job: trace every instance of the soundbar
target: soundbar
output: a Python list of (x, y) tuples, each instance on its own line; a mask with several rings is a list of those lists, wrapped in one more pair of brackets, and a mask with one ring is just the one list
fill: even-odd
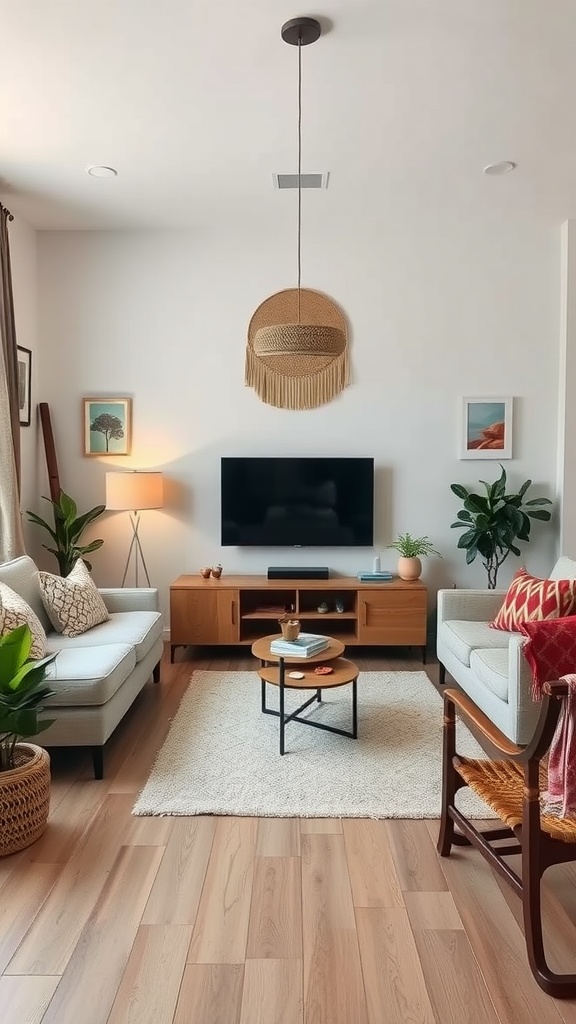
[(304, 566), (286, 567), (268, 566), (267, 578), (270, 580), (283, 579), (315, 579), (328, 579), (330, 571), (328, 567), (314, 567)]

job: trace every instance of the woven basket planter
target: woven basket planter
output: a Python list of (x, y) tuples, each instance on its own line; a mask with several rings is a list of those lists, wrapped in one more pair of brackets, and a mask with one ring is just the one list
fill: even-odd
[(30, 845), (38, 839), (45, 830), (48, 818), (50, 798), (50, 759), (47, 751), (40, 747), (29, 743), (19, 743), (16, 748), (16, 756), (17, 766), (12, 770), (0, 772), (0, 856), (5, 856), (16, 852)]

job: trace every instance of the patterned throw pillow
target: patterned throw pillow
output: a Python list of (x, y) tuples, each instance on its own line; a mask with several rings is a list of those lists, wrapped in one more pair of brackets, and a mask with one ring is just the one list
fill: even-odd
[(32, 644), (30, 655), (32, 659), (42, 659), (46, 654), (46, 635), (39, 619), (33, 610), (21, 596), (4, 583), (0, 582), (0, 637), (23, 624), (28, 624), (32, 634)]
[(78, 559), (70, 573), (66, 578), (40, 571), (38, 575), (41, 597), (51, 622), (56, 631), (70, 637), (79, 636), (98, 624), (109, 619), (109, 613), (82, 559)]
[(539, 579), (530, 575), (525, 569), (521, 569), (515, 575), (507, 592), (504, 602), (495, 619), (490, 625), (494, 628), (509, 631), (517, 631), (521, 623), (529, 621), (557, 619), (571, 614), (576, 609), (576, 581), (563, 579), (559, 580)]
[(542, 684), (547, 681), (560, 679), (564, 675), (576, 672), (576, 614), (545, 621), (531, 621), (520, 624), (519, 631), (529, 639), (523, 646), (522, 651), (532, 670), (533, 680), (533, 699), (540, 699)]

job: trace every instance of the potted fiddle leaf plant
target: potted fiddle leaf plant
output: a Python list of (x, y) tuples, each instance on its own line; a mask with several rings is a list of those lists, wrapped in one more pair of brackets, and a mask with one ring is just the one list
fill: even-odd
[(69, 574), (78, 558), (82, 558), (90, 572), (92, 565), (84, 556), (102, 547), (103, 539), (94, 540), (86, 546), (80, 546), (79, 540), (85, 528), (105, 511), (106, 505), (98, 505), (79, 516), (76, 502), (62, 490), (57, 501), (43, 498), (52, 504), (55, 525), (52, 526), (35, 513), (27, 510), (28, 520), (45, 529), (54, 541), (55, 548), (45, 544), (41, 545), (57, 558), (60, 575), (64, 577)]
[(27, 624), (17, 627), (0, 638), (0, 856), (4, 856), (25, 848), (39, 838), (45, 829), (48, 817), (50, 797), (50, 759), (46, 750), (26, 741), (39, 734), (51, 725), (53, 720), (41, 718), (45, 700), (55, 692), (45, 684), (46, 666), (57, 656), (53, 654), (38, 660), (31, 660), (32, 634)]
[(434, 548), (432, 543), (427, 536), (414, 537), (409, 533), (399, 534), (399, 535), (388, 547), (396, 550), (400, 556), (398, 560), (398, 574), (400, 578), (407, 581), (420, 579), (422, 571), (421, 558), (431, 555), (443, 556)]
[(451, 484), (450, 489), (463, 503), (463, 507), (457, 514), (457, 519), (450, 527), (464, 530), (458, 541), (458, 548), (466, 551), (466, 561), (469, 565), (480, 554), (488, 576), (488, 589), (496, 589), (498, 570), (511, 552), (518, 556), (522, 555), (517, 541), (528, 542), (530, 538), (532, 520), (549, 521), (552, 513), (542, 506), (553, 504), (549, 498), (535, 498), (525, 501), (525, 497), (532, 483), (530, 479), (526, 480), (517, 492), (507, 493), (507, 473), (500, 463), (501, 475), (494, 483), (480, 481), (484, 488), (485, 494), (470, 491), (461, 484)]

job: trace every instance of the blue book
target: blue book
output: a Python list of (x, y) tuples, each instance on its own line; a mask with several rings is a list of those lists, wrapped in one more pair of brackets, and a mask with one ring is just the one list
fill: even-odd
[(357, 578), (361, 581), (369, 582), (370, 581), (375, 582), (392, 580), (394, 578), (394, 574), (389, 571), (383, 570), (378, 572), (370, 571), (362, 571), (357, 573)]

